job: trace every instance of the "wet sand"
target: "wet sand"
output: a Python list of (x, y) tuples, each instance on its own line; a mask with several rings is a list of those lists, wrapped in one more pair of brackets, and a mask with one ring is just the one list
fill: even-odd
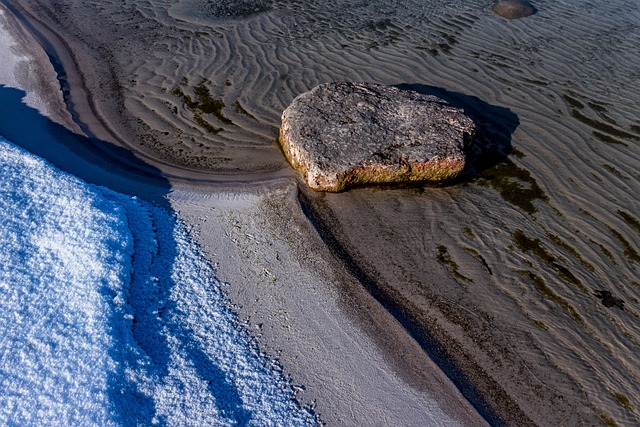
[[(637, 425), (640, 331), (638, 327), (640, 226), (639, 125), (637, 74), (640, 11), (632, 2), (561, 4), (540, 3), (534, 16), (507, 23), (478, 1), (449, 6), (406, 4), (402, 9), (383, 2), (374, 10), (365, 6), (339, 9), (339, 3), (302, 9), (284, 2), (271, 2), (257, 13), (233, 18), (198, 1), (117, 3), (106, 1), (93, 3), (20, 1), (31, 24), (50, 28), (46, 39), (73, 54), (63, 69), (77, 68), (88, 102), (76, 112), (100, 139), (128, 147), (172, 184), (171, 205), (188, 224), (228, 285), (228, 295), (264, 350), (280, 360), (294, 383), (307, 385), (300, 401), (317, 400), (317, 411), (329, 425), (418, 425), (427, 397), (449, 380), (431, 381), (430, 357), (483, 416), (493, 425)], [(273, 145), (280, 113), (294, 96), (318, 83), (336, 79), (398, 84), (446, 97), (463, 107), (482, 125), (470, 168), (460, 182), (441, 188), (368, 188), (336, 195), (306, 191)], [(467, 426), (484, 422), (457, 403), (460, 396), (454, 391), (434, 395), (440, 408)], [(605, 306), (601, 290), (625, 302)], [(351, 364), (337, 363), (362, 350), (364, 355)], [(342, 349), (342, 358), (332, 358), (335, 348)]]

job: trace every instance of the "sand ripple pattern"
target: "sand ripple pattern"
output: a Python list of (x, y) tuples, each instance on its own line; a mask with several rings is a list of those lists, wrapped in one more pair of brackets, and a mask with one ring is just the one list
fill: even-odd
[[(76, 20), (73, 24), (82, 37), (103, 46), (105, 52), (117, 65), (127, 114), (138, 119), (128, 125), (135, 128), (142, 149), (175, 163), (222, 172), (259, 172), (282, 169), (287, 166), (273, 145), (282, 112), (295, 96), (320, 83), (339, 80), (362, 80), (393, 84), (422, 81), (437, 50), (449, 50), (455, 41), (454, 35), (427, 25), (446, 13), (432, 4), (417, 1), (355, 2), (340, 1), (318, 4), (283, 1), (244, 1), (228, 3), (193, 0), (174, 2), (164, 1), (84, 2), (69, 0), (76, 9), (74, 15), (91, 16), (107, 29), (96, 38), (91, 35), (91, 23)], [(477, 17), (478, 5), (471, 5), (452, 30), (455, 34), (469, 29)], [(202, 103), (195, 91), (198, 86), (205, 87), (210, 97), (219, 107), (215, 112), (199, 110)], [(451, 14), (458, 9), (451, 4)]]

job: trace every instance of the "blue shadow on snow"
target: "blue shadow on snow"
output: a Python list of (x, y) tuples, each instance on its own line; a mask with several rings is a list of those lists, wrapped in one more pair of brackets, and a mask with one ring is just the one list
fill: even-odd
[[(59, 169), (90, 183), (132, 196), (149, 203), (163, 210), (167, 215), (153, 214), (153, 208), (147, 205), (147, 215), (159, 246), (147, 267), (151, 273), (161, 278), (158, 282), (138, 277), (134, 268), (131, 289), (125, 289), (134, 317), (132, 321), (120, 316), (112, 316), (107, 329), (112, 336), (114, 344), (108, 351), (110, 356), (117, 364), (118, 370), (108, 378), (109, 394), (113, 410), (122, 425), (166, 425), (166, 420), (156, 417), (155, 403), (148, 393), (139, 392), (137, 383), (126, 374), (129, 367), (145, 376), (161, 382), (168, 375), (171, 351), (180, 351), (195, 369), (199, 377), (209, 383), (209, 390), (221, 412), (241, 426), (247, 424), (252, 415), (244, 409), (237, 388), (207, 354), (193, 342), (191, 332), (182, 324), (169, 320), (175, 307), (170, 299), (171, 289), (176, 285), (171, 278), (170, 270), (177, 255), (177, 243), (174, 236), (175, 222), (170, 204), (165, 197), (171, 189), (170, 183), (162, 177), (159, 170), (141, 160), (128, 150), (105, 141), (76, 134), (23, 103), (24, 91), (0, 85), (0, 135), (15, 144), (44, 159)], [(166, 337), (166, 329), (178, 340), (177, 349), (169, 344)], [(150, 250), (135, 246), (133, 264), (137, 255)], [(114, 297), (106, 288), (101, 290), (105, 298)], [(140, 365), (141, 359), (152, 362)], [(145, 215), (142, 210), (137, 215)]]

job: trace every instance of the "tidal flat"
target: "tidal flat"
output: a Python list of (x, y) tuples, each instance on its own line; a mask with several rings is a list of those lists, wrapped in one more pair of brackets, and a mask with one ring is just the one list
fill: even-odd
[[(24, 19), (52, 31), (72, 55), (69, 66), (76, 67), (93, 106), (83, 114), (99, 117), (86, 128), (106, 128), (104, 139), (123, 145), (157, 167), (178, 185), (208, 186), (240, 181), (258, 192), (272, 213), (260, 229), (306, 262), (316, 256), (334, 260), (332, 281), (346, 316), (374, 341), (408, 391), (418, 388), (401, 357), (393, 357), (394, 335), (377, 329), (358, 306), (360, 291), (386, 312), (415, 345), (402, 347), (430, 356), (489, 425), (630, 426), (640, 424), (640, 255), (640, 86), (640, 5), (632, 0), (557, 2), (535, 1), (536, 14), (510, 21), (493, 14), (490, 2), (381, 1), (358, 3), (336, 0), (321, 3), (280, 0), (231, 2), (222, 7), (206, 0), (86, 1), (13, 0), (6, 2), (24, 13)], [(359, 188), (336, 195), (308, 191), (274, 144), (282, 112), (296, 96), (320, 83), (343, 80), (391, 84), (439, 96), (464, 109), (480, 127), (463, 180), (441, 187)], [(325, 400), (332, 390), (299, 367), (314, 363), (293, 352), (287, 328), (271, 327), (257, 338), (307, 390), (300, 392), (301, 402), (317, 401), (317, 411), (329, 425), (343, 425), (345, 418)], [(260, 294), (257, 269), (240, 273), (220, 266), (230, 284), (228, 294), (251, 328), (274, 318), (248, 299)], [(303, 253), (302, 236), (307, 236), (324, 249)], [(207, 228), (190, 216), (205, 246)], [(238, 247), (250, 247), (250, 236), (235, 234)], [(624, 303), (603, 304), (606, 294)], [(255, 228), (249, 215), (238, 213), (240, 219)], [(294, 220), (276, 219), (283, 209)]]

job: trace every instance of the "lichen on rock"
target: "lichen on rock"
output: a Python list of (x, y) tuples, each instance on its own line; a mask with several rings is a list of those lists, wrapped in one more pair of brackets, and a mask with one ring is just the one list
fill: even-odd
[(279, 142), (290, 164), (301, 173), (312, 189), (322, 191), (341, 191), (353, 185), (427, 181), (442, 181), (455, 178), (464, 169), (466, 161), (465, 147), (472, 141), (475, 130), (475, 123), (459, 109), (434, 96), (377, 84), (340, 82), (319, 85), (310, 91), (299, 95), (283, 113)]

